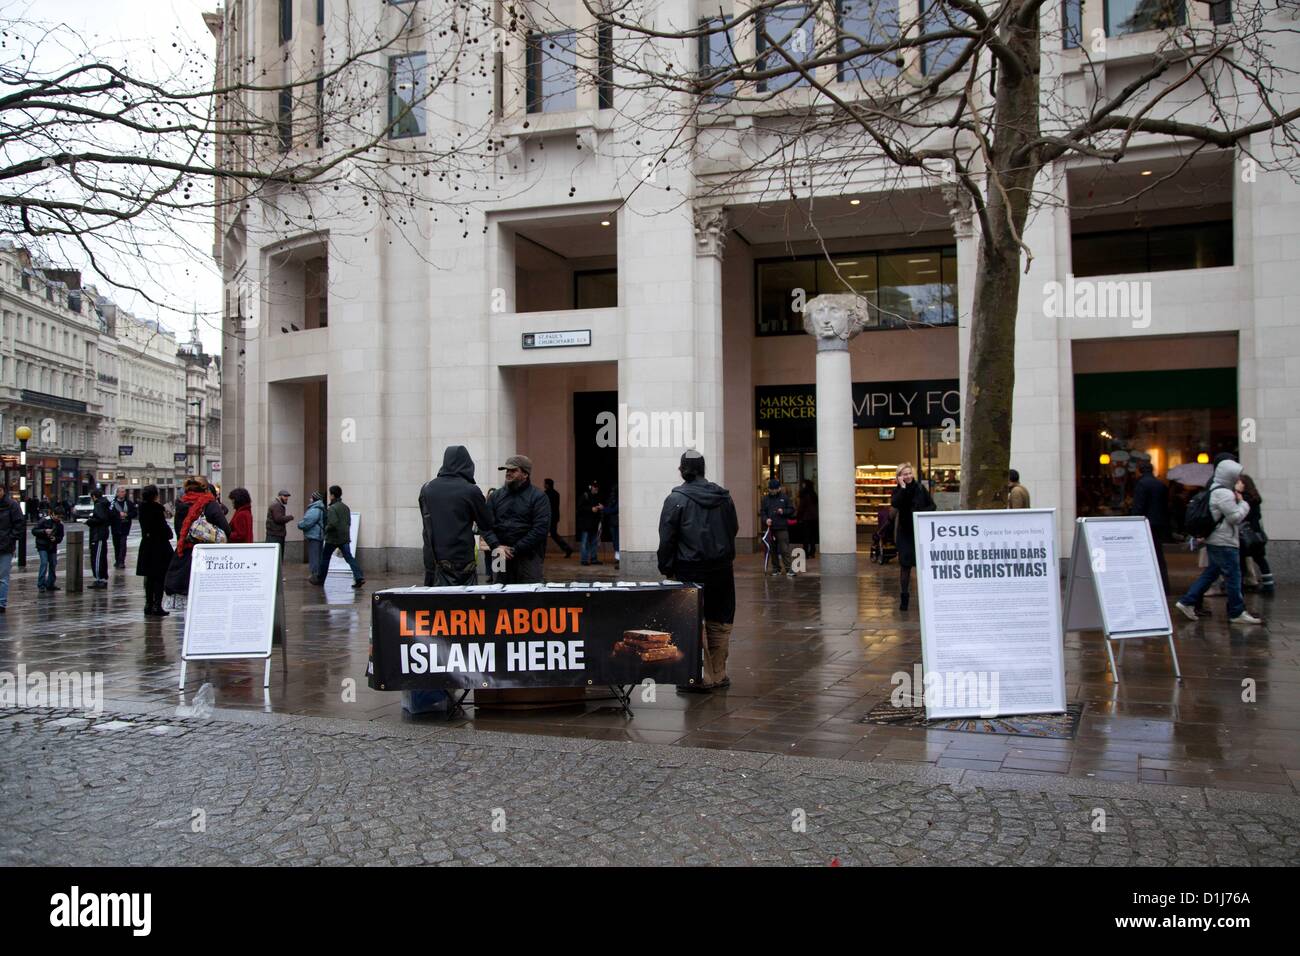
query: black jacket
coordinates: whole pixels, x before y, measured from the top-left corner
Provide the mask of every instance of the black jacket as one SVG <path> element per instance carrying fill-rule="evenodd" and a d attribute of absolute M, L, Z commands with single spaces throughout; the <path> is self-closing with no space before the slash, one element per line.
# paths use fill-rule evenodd
<path fill-rule="evenodd" d="M 138 514 L 140 524 L 141 536 L 138 553 L 136 575 L 145 577 L 160 578 L 165 576 L 174 554 L 171 542 L 173 535 L 168 525 L 163 507 L 158 501 L 143 502 L 139 507 Z"/>
<path fill-rule="evenodd" d="M 1146 517 L 1153 529 L 1168 529 L 1170 524 L 1168 501 L 1168 490 L 1163 482 L 1151 474 L 1147 474 L 1136 481 L 1130 515 Z"/>
<path fill-rule="evenodd" d="M 116 497 L 109 502 L 111 527 L 114 532 L 120 534 L 129 534 L 132 523 L 138 516 L 138 510 L 136 504 L 128 498 L 122 502 L 120 509 Z"/>
<path fill-rule="evenodd" d="M 112 520 L 110 507 L 107 499 L 102 497 L 94 501 L 92 513 L 87 517 L 86 522 L 90 532 L 89 536 L 91 541 L 105 540 L 109 537 Z"/>
<path fill-rule="evenodd" d="M 493 548 L 504 545 L 514 548 L 518 556 L 531 556 L 541 554 L 550 529 L 550 507 L 546 494 L 529 482 L 517 491 L 511 490 L 508 484 L 498 489 L 487 505 L 489 526 L 484 531 L 483 536 Z"/>
<path fill-rule="evenodd" d="M 670 576 L 688 571 L 704 572 L 731 565 L 735 557 L 735 539 L 739 526 L 734 504 L 727 490 L 701 477 L 675 487 L 664 502 L 659 524 L 659 544 L 657 560 L 660 573 Z"/>
<path fill-rule="evenodd" d="M 601 513 L 591 510 L 602 503 L 599 498 L 588 490 L 583 492 L 578 501 L 575 513 L 575 530 L 580 533 L 585 532 L 594 532 L 599 528 L 602 518 Z"/>
<path fill-rule="evenodd" d="M 21 506 L 14 499 L 6 497 L 0 503 L 0 554 L 13 552 L 19 536 L 26 534 L 25 519 Z"/>
<path fill-rule="evenodd" d="M 64 527 L 62 522 L 56 522 L 49 516 L 39 519 L 31 532 L 35 538 L 35 546 L 37 551 L 43 551 L 56 552 L 58 545 L 64 538 Z"/>
<path fill-rule="evenodd" d="M 789 520 L 795 516 L 795 510 L 784 490 L 774 494 L 766 494 L 763 498 L 760 511 L 763 526 L 759 531 L 766 531 L 766 521 L 771 520 L 771 527 L 773 531 L 788 530 Z"/>
<path fill-rule="evenodd" d="M 553 532 L 557 529 L 560 516 L 560 494 L 553 488 L 544 490 L 544 492 L 548 500 L 551 515 L 550 522 L 550 528 Z"/>
<path fill-rule="evenodd" d="M 891 505 L 897 512 L 894 532 L 900 565 L 907 567 L 914 567 L 916 562 L 912 515 L 917 512 L 926 512 L 935 510 L 935 505 L 929 493 L 919 479 L 915 479 L 904 488 L 895 487 L 891 496 Z"/>
<path fill-rule="evenodd" d="M 426 572 L 434 572 L 438 561 L 448 561 L 458 569 L 474 561 L 474 524 L 483 535 L 490 526 L 488 510 L 483 494 L 474 482 L 475 466 L 465 446 L 450 446 L 445 449 L 443 464 L 436 477 L 422 486 L 418 499 L 423 525 L 423 555 Z"/>

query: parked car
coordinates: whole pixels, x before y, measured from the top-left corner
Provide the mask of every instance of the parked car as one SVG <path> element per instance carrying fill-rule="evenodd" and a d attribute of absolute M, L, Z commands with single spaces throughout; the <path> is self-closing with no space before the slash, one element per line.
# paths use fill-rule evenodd
<path fill-rule="evenodd" d="M 90 516 L 93 511 L 93 501 L 90 495 L 83 495 L 78 497 L 73 509 L 74 516 L 74 520 L 81 520 Z"/>

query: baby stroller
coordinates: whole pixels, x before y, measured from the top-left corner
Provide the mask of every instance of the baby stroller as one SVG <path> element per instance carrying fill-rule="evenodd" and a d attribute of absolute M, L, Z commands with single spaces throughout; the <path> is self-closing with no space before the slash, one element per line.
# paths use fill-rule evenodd
<path fill-rule="evenodd" d="M 893 508 L 888 507 L 878 509 L 877 518 L 877 530 L 872 536 L 872 542 L 870 554 L 871 561 L 883 565 L 898 554 L 895 539 L 895 524 Z"/>

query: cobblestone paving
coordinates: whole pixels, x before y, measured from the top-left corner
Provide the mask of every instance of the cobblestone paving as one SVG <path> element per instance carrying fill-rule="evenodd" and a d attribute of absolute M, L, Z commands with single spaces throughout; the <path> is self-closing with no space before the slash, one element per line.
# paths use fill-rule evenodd
<path fill-rule="evenodd" d="M 939 769 L 484 732 L 426 726 L 382 727 L 346 721 L 217 711 L 217 719 L 181 718 L 170 713 L 78 715 L 66 710 L 0 711 L 0 864 L 806 864 L 846 864 L 1279 865 L 1300 861 L 1300 802 L 1293 797 L 1005 774 L 966 774 L 950 783 Z M 1094 832 L 1098 810 L 1105 812 L 1105 832 Z M 196 811 L 202 811 L 204 827 L 196 833 Z"/>

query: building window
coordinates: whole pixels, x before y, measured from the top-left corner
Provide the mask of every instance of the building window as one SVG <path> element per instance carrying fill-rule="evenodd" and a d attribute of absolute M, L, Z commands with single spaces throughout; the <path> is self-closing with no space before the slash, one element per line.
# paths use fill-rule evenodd
<path fill-rule="evenodd" d="M 1072 273 L 1079 277 L 1222 267 L 1234 265 L 1232 220 L 1160 226 L 1146 228 L 1078 233 L 1072 236 Z"/>
<path fill-rule="evenodd" d="M 941 73 L 957 61 L 970 44 L 963 38 L 952 37 L 923 45 L 921 57 L 923 74 L 930 75 Z M 921 27 L 922 35 L 946 32 L 967 27 L 968 19 L 964 13 L 938 0 L 922 0 L 922 10 Z"/>
<path fill-rule="evenodd" d="M 1232 23 L 1230 0 L 1211 0 L 1209 10 L 1211 22 L 1216 25 L 1224 25 Z"/>
<path fill-rule="evenodd" d="M 838 50 L 841 55 L 862 47 L 886 44 L 897 39 L 899 28 L 897 0 L 841 0 L 837 7 L 838 35 Z M 898 75 L 902 55 L 900 51 L 892 51 L 886 55 L 871 53 L 840 63 L 838 77 L 839 82 L 865 82 L 889 78 Z"/>
<path fill-rule="evenodd" d="M 425 52 L 389 58 L 389 111 L 390 139 L 424 135 L 426 131 L 426 118 L 423 100 L 426 94 L 426 71 L 427 57 Z"/>
<path fill-rule="evenodd" d="M 288 87 L 280 90 L 278 98 L 277 123 L 277 132 L 279 147 L 282 152 L 287 152 L 292 148 L 293 100 L 292 90 Z"/>
<path fill-rule="evenodd" d="M 700 30 L 711 30 L 716 32 L 702 33 L 698 38 L 699 78 L 702 83 L 707 83 L 712 78 L 729 73 L 735 69 L 736 59 L 732 33 L 730 27 L 731 18 L 714 17 L 699 19 Z M 709 98 L 720 99 L 733 93 L 735 89 L 734 80 L 726 80 L 710 87 L 705 95 Z"/>
<path fill-rule="evenodd" d="M 316 24 L 319 26 L 323 26 L 325 21 L 325 0 L 316 0 Z"/>
<path fill-rule="evenodd" d="M 293 0 L 279 0 L 279 40 L 280 44 L 288 43 L 292 38 L 292 10 Z"/>
<path fill-rule="evenodd" d="M 1184 0 L 1105 0 L 1106 32 L 1108 36 L 1119 36 L 1146 31 L 1161 30 L 1184 25 L 1186 21 Z"/>
<path fill-rule="evenodd" d="M 577 31 L 569 30 L 547 34 L 530 33 L 526 53 L 527 91 L 527 112 L 534 113 L 574 110 L 577 106 Z"/>
<path fill-rule="evenodd" d="M 1062 23 L 1063 47 L 1067 49 L 1073 49 L 1081 46 L 1082 38 L 1082 12 L 1083 0 L 1062 0 Z"/>
<path fill-rule="evenodd" d="M 325 89 L 325 81 L 322 74 L 316 78 L 315 84 L 316 128 L 316 148 L 323 148 L 325 140 L 325 113 L 324 109 Z"/>
<path fill-rule="evenodd" d="M 614 67 L 613 44 L 613 29 L 611 24 L 602 23 L 597 25 L 597 71 L 598 109 L 613 109 L 613 71 Z"/>
<path fill-rule="evenodd" d="M 760 12 L 756 20 L 757 35 L 758 71 L 789 69 L 793 71 L 776 79 L 780 87 L 773 88 L 767 80 L 759 80 L 757 85 L 760 92 L 784 90 L 809 85 L 808 80 L 791 69 L 788 59 L 780 53 L 766 52 L 770 50 L 784 50 L 791 60 L 802 62 L 814 58 L 814 34 L 816 19 L 810 7 L 804 3 L 779 6 Z M 771 42 L 764 38 L 764 33 L 771 37 Z"/>
<path fill-rule="evenodd" d="M 757 334 L 761 336 L 803 333 L 803 315 L 794 311 L 797 291 L 802 289 L 804 301 L 824 293 L 856 292 L 866 299 L 874 328 L 900 328 L 953 325 L 957 323 L 957 275 L 955 246 L 891 252 L 843 253 L 828 258 L 818 255 L 757 263 Z"/>

